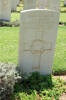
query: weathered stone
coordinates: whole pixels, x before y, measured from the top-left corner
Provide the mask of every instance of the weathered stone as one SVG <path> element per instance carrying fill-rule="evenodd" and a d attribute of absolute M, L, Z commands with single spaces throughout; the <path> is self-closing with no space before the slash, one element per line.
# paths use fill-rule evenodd
<path fill-rule="evenodd" d="M 11 9 L 12 11 L 16 11 L 17 5 L 17 0 L 11 0 Z"/>
<path fill-rule="evenodd" d="M 66 6 L 66 0 L 64 0 L 64 6 Z"/>
<path fill-rule="evenodd" d="M 24 0 L 24 10 L 31 9 L 37 8 L 36 7 L 36 0 Z"/>
<path fill-rule="evenodd" d="M 48 7 L 48 0 L 38 0 L 38 8 L 43 9 Z"/>
<path fill-rule="evenodd" d="M 24 73 L 28 73 L 27 74 L 31 72 L 37 71 L 44 75 L 49 74 L 53 73 L 52 72 L 52 68 L 54 55 L 56 40 L 57 34 L 57 29 L 59 21 L 59 12 L 54 11 L 50 10 L 38 9 L 33 10 L 35 9 L 31 10 L 27 10 L 26 12 L 26 10 L 21 12 L 21 26 L 20 24 L 21 28 L 20 36 L 19 51 L 19 67 L 20 71 L 24 74 Z"/>
<path fill-rule="evenodd" d="M 17 5 L 19 5 L 20 1 L 21 0 L 17 0 Z"/>
<path fill-rule="evenodd" d="M 11 0 L 0 0 L 0 21 L 10 21 L 11 11 Z"/>
<path fill-rule="evenodd" d="M 60 0 L 49 0 L 48 5 L 48 9 L 59 11 L 60 7 L 59 8 L 60 4 Z"/>
<path fill-rule="evenodd" d="M 38 6 L 39 4 L 38 8 L 43 9 L 47 8 L 53 10 L 59 10 L 60 0 L 38 0 Z"/>

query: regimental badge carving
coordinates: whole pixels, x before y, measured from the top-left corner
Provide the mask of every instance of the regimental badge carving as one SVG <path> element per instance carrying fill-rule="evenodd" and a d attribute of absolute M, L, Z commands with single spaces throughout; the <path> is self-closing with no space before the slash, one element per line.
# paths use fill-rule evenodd
<path fill-rule="evenodd" d="M 45 53 L 46 52 L 48 52 L 52 50 L 52 42 L 41 40 L 34 40 L 34 42 L 33 40 L 31 44 L 27 43 L 24 43 L 24 48 L 25 46 L 24 51 L 26 53 L 31 53 L 33 57 L 33 59 L 32 70 L 36 70 L 39 71 L 40 69 L 40 63 L 41 55 Z"/>
<path fill-rule="evenodd" d="M 49 51 L 52 50 L 52 44 L 53 43 L 42 40 L 34 40 L 31 44 L 25 43 L 24 42 L 25 45 L 24 52 L 31 52 L 33 54 L 41 54 L 42 55 L 45 51 Z"/>

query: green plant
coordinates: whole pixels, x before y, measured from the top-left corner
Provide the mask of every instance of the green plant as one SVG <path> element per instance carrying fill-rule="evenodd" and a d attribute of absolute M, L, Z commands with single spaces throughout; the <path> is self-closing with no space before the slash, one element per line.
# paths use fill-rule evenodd
<path fill-rule="evenodd" d="M 59 79 L 52 78 L 52 76 L 51 75 L 43 76 L 38 73 L 31 73 L 33 74 L 29 77 L 25 79 L 23 79 L 23 77 L 21 82 L 16 84 L 15 87 L 15 89 L 13 95 L 11 96 L 11 100 L 17 100 L 15 99 L 20 100 L 58 100 L 60 96 L 64 91 L 65 93 L 65 86 L 63 81 Z"/>
<path fill-rule="evenodd" d="M 0 100 L 5 100 L 3 99 L 8 100 L 6 98 L 11 94 L 13 93 L 15 82 L 16 82 L 18 78 L 18 74 L 16 68 L 13 64 L 7 64 L 1 63 L 0 66 Z"/>

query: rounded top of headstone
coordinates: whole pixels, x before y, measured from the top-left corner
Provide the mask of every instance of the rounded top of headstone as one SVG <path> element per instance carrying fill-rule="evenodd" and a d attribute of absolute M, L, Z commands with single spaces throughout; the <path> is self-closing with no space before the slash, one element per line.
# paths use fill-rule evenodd
<path fill-rule="evenodd" d="M 39 12 L 37 11 L 44 12 L 46 11 L 47 12 L 54 12 L 58 13 L 59 12 L 54 10 L 48 9 L 29 9 L 27 10 L 21 11 L 21 13 L 33 12 Z"/>

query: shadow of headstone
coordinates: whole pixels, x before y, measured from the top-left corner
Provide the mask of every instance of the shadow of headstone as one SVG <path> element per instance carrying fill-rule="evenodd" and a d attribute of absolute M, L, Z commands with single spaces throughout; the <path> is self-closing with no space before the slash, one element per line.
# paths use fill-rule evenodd
<path fill-rule="evenodd" d="M 23 78 L 21 82 L 15 85 L 15 90 L 14 91 L 15 93 L 20 92 L 24 92 L 28 94 L 30 94 L 34 91 L 32 90 L 36 90 L 39 94 L 40 92 L 41 91 L 45 89 L 52 89 L 53 85 L 52 84 L 52 76 L 50 75 L 48 75 L 44 76 L 39 74 L 41 73 L 35 72 L 33 73 L 32 74 L 32 75 L 27 78 L 24 78 L 22 75 Z M 17 88 L 18 88 L 18 89 L 17 90 Z"/>

